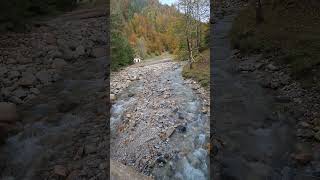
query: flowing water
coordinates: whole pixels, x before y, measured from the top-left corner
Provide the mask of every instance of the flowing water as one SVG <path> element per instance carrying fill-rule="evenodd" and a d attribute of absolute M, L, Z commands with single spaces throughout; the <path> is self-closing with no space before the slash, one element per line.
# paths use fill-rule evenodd
<path fill-rule="evenodd" d="M 68 166 L 72 167 L 73 163 L 81 163 L 84 167 L 86 163 L 73 159 L 75 149 L 77 148 L 76 141 L 86 144 L 86 137 L 90 137 L 89 133 L 91 129 L 100 124 L 104 125 L 103 121 L 96 121 L 99 119 L 95 113 L 98 111 L 106 112 L 105 101 L 96 95 L 105 91 L 103 76 L 105 62 L 105 58 L 89 60 L 78 66 L 71 66 L 67 69 L 63 79 L 48 86 L 48 87 L 41 89 L 41 94 L 32 101 L 27 103 L 20 107 L 19 111 L 21 116 L 21 119 L 24 123 L 23 130 L 7 139 L 6 144 L 1 147 L 0 162 L 0 179 L 33 180 L 42 179 L 57 179 L 53 173 L 53 166 L 58 165 Z M 99 128 L 95 128 L 93 134 L 99 134 Z M 106 137 L 106 128 L 101 135 Z M 81 157 L 84 162 L 86 157 Z M 88 136 L 82 136 L 85 132 Z"/>
<path fill-rule="evenodd" d="M 164 160 L 160 160 L 164 156 L 157 157 L 157 163 L 152 170 L 151 174 L 157 179 L 166 179 L 203 180 L 208 179 L 208 174 L 209 156 L 206 147 L 209 140 L 209 116 L 201 111 L 203 104 L 202 100 L 195 91 L 186 84 L 185 81 L 181 75 L 182 67 L 181 65 L 170 62 L 172 66 L 171 70 L 160 75 L 156 81 L 147 82 L 137 81 L 130 86 L 121 94 L 116 103 L 112 106 L 111 123 L 111 132 L 119 122 L 123 116 L 124 111 L 131 106 L 136 106 L 138 100 L 136 96 L 131 97 L 127 94 L 137 93 L 143 91 L 145 83 L 156 83 L 156 89 L 170 89 L 171 96 L 168 99 L 160 100 L 163 109 L 166 109 L 166 102 L 171 100 L 176 102 L 175 107 L 171 107 L 171 109 L 177 109 L 172 112 L 172 118 L 176 113 L 180 117 L 184 117 L 184 125 L 181 130 L 180 134 L 176 128 L 176 130 L 165 144 L 162 154 L 166 152 L 172 152 L 171 158 L 167 158 Z M 137 109 L 141 108 L 144 109 L 144 115 L 147 116 L 158 111 L 148 107 L 136 107 Z M 171 116 L 171 112 L 162 118 L 158 119 L 158 121 L 167 121 L 166 117 Z M 153 94 L 150 98 L 155 98 L 158 94 L 154 91 Z"/>

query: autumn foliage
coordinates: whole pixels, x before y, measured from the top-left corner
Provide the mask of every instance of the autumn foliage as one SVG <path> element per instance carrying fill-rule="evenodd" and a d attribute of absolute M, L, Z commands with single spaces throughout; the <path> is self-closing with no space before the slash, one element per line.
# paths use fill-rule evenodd
<path fill-rule="evenodd" d="M 184 16 L 175 6 L 161 5 L 158 0 L 111 0 L 111 14 L 113 18 L 111 19 L 112 23 L 112 37 L 116 33 L 126 38 L 135 55 L 133 56 L 138 56 L 142 58 L 146 58 L 159 55 L 166 52 L 177 55 L 183 54 L 186 49 Z M 203 36 L 203 40 L 206 36 L 208 24 L 202 23 L 204 27 Z M 118 59 L 112 59 L 113 63 L 117 63 Z"/>

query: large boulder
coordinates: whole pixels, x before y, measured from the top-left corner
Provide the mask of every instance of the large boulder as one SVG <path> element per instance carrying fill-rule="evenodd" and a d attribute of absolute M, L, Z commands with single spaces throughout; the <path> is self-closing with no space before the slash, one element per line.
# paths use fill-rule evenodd
<path fill-rule="evenodd" d="M 36 80 L 35 76 L 30 72 L 23 72 L 21 76 L 23 77 L 19 80 L 19 85 L 24 86 L 31 86 L 35 84 Z"/>

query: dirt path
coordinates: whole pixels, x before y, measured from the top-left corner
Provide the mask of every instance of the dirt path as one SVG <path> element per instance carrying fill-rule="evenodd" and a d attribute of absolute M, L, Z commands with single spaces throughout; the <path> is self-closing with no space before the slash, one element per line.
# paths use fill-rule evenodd
<path fill-rule="evenodd" d="M 21 118 L 20 124 L 21 128 L 20 132 L 15 135 L 8 138 L 5 145 L 1 146 L 0 159 L 0 179 L 21 180 L 66 179 L 71 180 L 88 179 L 103 180 L 107 179 L 109 173 L 107 169 L 108 161 L 109 138 L 108 134 L 106 101 L 108 97 L 105 89 L 106 83 L 105 78 L 105 74 L 107 66 L 107 61 L 105 53 L 96 53 L 97 58 L 91 57 L 86 53 L 90 52 L 88 47 L 84 45 L 81 52 L 77 57 L 73 56 L 72 60 L 66 60 L 63 69 L 59 74 L 60 78 L 55 82 L 49 83 L 38 90 L 41 92 L 35 97 L 18 106 L 18 111 Z M 48 23 L 51 27 L 64 32 L 57 37 L 64 41 L 64 43 L 58 44 L 58 48 L 75 54 L 75 52 L 68 50 L 68 43 L 72 40 L 78 45 L 91 41 L 91 47 L 105 49 L 105 45 L 101 41 L 93 42 L 91 37 L 81 37 L 87 35 L 85 31 L 91 31 L 85 25 L 88 23 L 96 24 L 98 20 L 96 19 L 82 21 L 82 15 L 81 18 L 73 18 L 66 20 L 62 18 Z M 72 26 L 82 26 L 82 33 L 78 34 L 77 29 Z M 92 32 L 100 30 L 98 29 L 91 29 Z M 66 57 L 66 54 L 62 54 L 62 58 Z M 45 56 L 44 61 L 50 59 Z M 68 26 L 69 28 L 60 29 Z M 77 42 L 80 38 L 81 42 Z"/>
<path fill-rule="evenodd" d="M 200 87 L 189 80 L 184 80 L 181 75 L 182 66 L 174 62 L 165 60 L 161 60 L 156 62 L 145 64 L 142 66 L 133 65 L 115 74 L 111 78 L 111 91 L 117 98 L 112 107 L 111 112 L 111 159 L 118 161 L 128 166 L 132 166 L 138 171 L 142 172 L 147 175 L 152 175 L 158 179 L 208 179 L 208 158 L 207 145 L 209 134 L 209 95 Z"/>

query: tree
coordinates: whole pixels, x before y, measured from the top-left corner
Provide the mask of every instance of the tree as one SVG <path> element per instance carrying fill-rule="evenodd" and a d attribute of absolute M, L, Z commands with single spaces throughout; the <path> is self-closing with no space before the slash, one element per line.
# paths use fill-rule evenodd
<path fill-rule="evenodd" d="M 192 68 L 192 64 L 194 61 L 194 53 L 199 53 L 199 51 L 201 43 L 202 35 L 201 37 L 202 31 L 202 20 L 210 18 L 209 17 L 209 3 L 211 3 L 207 0 L 179 0 L 177 6 L 178 9 L 183 13 L 184 21 L 185 37 L 186 45 L 188 53 L 188 58 L 190 70 Z"/>

